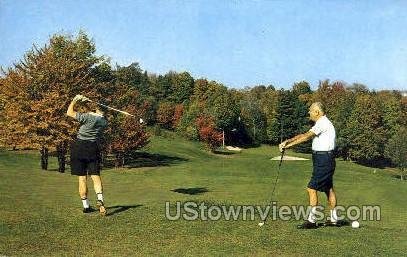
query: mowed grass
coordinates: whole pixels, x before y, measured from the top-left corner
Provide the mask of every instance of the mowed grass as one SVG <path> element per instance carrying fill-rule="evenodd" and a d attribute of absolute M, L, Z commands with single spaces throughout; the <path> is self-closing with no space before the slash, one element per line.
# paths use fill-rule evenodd
<path fill-rule="evenodd" d="M 339 203 L 346 206 L 381 205 L 381 221 L 362 221 L 360 230 L 349 227 L 333 228 L 320 228 L 316 230 L 297 230 L 296 226 L 301 221 L 270 221 L 260 228 L 258 215 L 254 221 L 227 221 L 223 219 L 218 221 L 186 220 L 168 221 L 165 216 L 165 201 L 171 202 L 171 214 L 175 215 L 175 201 L 193 201 L 216 205 L 265 205 L 269 199 L 277 172 L 278 162 L 268 160 L 278 154 L 277 148 L 268 146 L 246 149 L 241 154 L 217 155 L 204 151 L 200 144 L 183 140 L 175 136 L 164 138 L 155 136 L 146 151 L 151 155 L 145 155 L 130 168 L 104 170 L 102 174 L 105 189 L 104 193 L 109 215 L 101 218 L 97 212 L 84 215 L 77 191 L 77 178 L 68 174 L 58 174 L 55 157 L 51 159 L 49 172 L 40 170 L 38 152 L 22 152 L 0 151 L 0 256 L 146 256 L 150 255 L 169 256 L 316 256 L 379 256 L 403 256 L 407 250 L 407 183 L 393 178 L 387 170 L 374 169 L 338 160 L 334 179 Z M 283 163 L 275 196 L 279 205 L 306 205 L 308 200 L 305 189 L 311 173 L 311 161 L 288 161 Z M 96 198 L 91 183 L 89 197 L 93 206 Z M 289 155 L 307 157 L 311 156 L 289 152 Z M 320 195 L 321 203 L 326 206 L 325 196 Z"/>

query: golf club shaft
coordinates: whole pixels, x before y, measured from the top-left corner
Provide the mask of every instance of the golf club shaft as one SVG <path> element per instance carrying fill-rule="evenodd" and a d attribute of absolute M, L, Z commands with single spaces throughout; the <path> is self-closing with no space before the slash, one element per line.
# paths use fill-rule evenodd
<path fill-rule="evenodd" d="M 282 163 L 284 154 L 285 152 L 285 148 L 283 148 L 282 151 L 280 160 L 279 164 L 279 168 L 280 168 Z"/>
<path fill-rule="evenodd" d="M 271 195 L 270 200 L 271 204 L 273 199 L 274 194 L 278 181 L 280 172 L 280 168 L 282 163 L 285 151 L 285 148 L 282 149 L 282 150 L 279 164 L 276 178 L 275 180 L 273 189 Z M 267 219 L 267 217 L 265 217 L 265 220 L 264 218 L 263 223 L 265 223 Z"/>
<path fill-rule="evenodd" d="M 129 116 L 136 117 L 135 115 L 129 113 L 115 108 L 105 105 L 101 103 L 90 100 L 87 101 L 93 102 L 99 105 L 112 110 L 116 111 Z"/>

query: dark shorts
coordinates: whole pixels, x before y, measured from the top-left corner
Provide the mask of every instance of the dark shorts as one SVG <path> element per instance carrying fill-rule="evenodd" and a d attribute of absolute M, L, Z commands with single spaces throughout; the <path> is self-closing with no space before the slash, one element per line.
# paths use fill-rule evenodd
<path fill-rule="evenodd" d="M 328 152 L 323 153 L 319 152 L 319 153 L 312 153 L 313 167 L 313 171 L 312 176 L 308 184 L 308 188 L 314 189 L 318 191 L 324 192 L 328 192 L 333 186 L 333 176 L 335 169 L 336 164 L 333 152 L 328 153 Z"/>
<path fill-rule="evenodd" d="M 78 139 L 71 145 L 71 153 L 70 157 L 71 165 L 71 174 L 79 176 L 94 175 L 100 175 L 100 148 L 97 142 L 87 141 L 89 140 L 82 140 Z"/>

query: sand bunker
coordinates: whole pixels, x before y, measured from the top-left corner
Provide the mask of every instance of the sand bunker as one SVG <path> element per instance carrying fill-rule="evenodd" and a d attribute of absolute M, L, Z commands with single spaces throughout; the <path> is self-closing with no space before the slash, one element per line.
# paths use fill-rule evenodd
<path fill-rule="evenodd" d="M 243 150 L 242 149 L 238 147 L 228 146 L 226 146 L 226 149 L 231 151 L 235 151 L 239 152 Z"/>

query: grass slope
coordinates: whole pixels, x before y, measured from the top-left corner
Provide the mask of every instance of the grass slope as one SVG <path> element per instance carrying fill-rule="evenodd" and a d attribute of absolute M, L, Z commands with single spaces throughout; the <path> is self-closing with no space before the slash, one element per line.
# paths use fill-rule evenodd
<path fill-rule="evenodd" d="M 271 221 L 261 228 L 257 226 L 259 218 L 254 221 L 188 221 L 184 220 L 170 221 L 165 218 L 165 202 L 170 201 L 173 207 L 176 201 L 192 201 L 216 204 L 266 204 L 277 172 L 278 162 L 268 160 L 278 154 L 277 148 L 265 146 L 243 150 L 241 154 L 215 155 L 202 150 L 199 144 L 172 136 L 168 138 L 155 137 L 142 157 L 129 168 L 103 170 L 106 203 L 110 215 L 102 218 L 96 213 L 86 215 L 81 212 L 81 203 L 77 193 L 77 178 L 68 174 L 58 174 L 55 159 L 51 159 L 50 171 L 40 171 L 39 166 L 39 155 L 35 152 L 0 151 L 0 255 L 13 256 L 144 256 L 148 255 L 217 256 L 268 256 L 272 255 L 295 256 L 330 255 L 337 256 L 364 255 L 401 256 L 407 251 L 407 184 L 391 177 L 385 169 L 373 173 L 373 169 L 338 160 L 334 179 L 340 205 L 378 205 L 382 207 L 382 220 L 378 222 L 363 222 L 360 230 L 348 227 L 336 228 L 322 228 L 310 231 L 300 231 L 295 228 L 299 221 Z M 305 188 L 311 173 L 311 161 L 288 161 L 283 163 L 275 196 L 279 204 L 296 205 L 308 203 Z M 91 186 L 89 197 L 94 205 L 95 197 Z M 308 158 L 311 156 L 289 152 L 290 155 Z M 326 205 L 325 197 L 320 195 L 321 202 Z"/>

